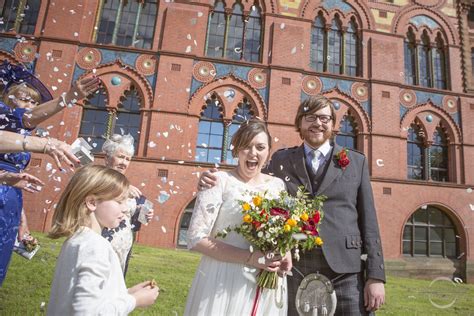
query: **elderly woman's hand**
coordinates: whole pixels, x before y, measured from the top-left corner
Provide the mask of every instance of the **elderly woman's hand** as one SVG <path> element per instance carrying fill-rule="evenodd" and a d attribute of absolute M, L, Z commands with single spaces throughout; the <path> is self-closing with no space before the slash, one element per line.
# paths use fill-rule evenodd
<path fill-rule="evenodd" d="M 132 198 L 139 198 L 142 194 L 142 192 L 136 187 L 132 185 L 130 185 L 129 188 L 129 193 Z"/>
<path fill-rule="evenodd" d="M 91 94 L 97 90 L 101 85 L 101 80 L 97 77 L 93 76 L 93 77 L 84 78 L 80 80 L 75 81 L 71 89 L 66 93 L 65 97 L 67 104 L 74 104 L 78 101 L 83 99 Z"/>
<path fill-rule="evenodd" d="M 63 142 L 53 138 L 49 138 L 44 148 L 44 153 L 47 154 L 53 158 L 57 164 L 58 168 L 62 169 L 61 161 L 67 164 L 72 168 L 74 168 L 74 163 L 79 164 L 80 162 L 78 158 L 72 153 L 71 147 L 67 144 Z"/>
<path fill-rule="evenodd" d="M 27 173 L 14 173 L 0 170 L 0 184 L 5 185 L 12 186 L 24 190 L 28 192 L 33 193 L 39 192 L 44 184 L 41 180 Z"/>

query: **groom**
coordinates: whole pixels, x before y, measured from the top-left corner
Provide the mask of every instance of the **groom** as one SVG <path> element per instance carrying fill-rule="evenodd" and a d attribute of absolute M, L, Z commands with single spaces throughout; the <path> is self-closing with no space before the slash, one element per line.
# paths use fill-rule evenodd
<path fill-rule="evenodd" d="M 322 96 L 308 98 L 300 104 L 295 121 L 295 126 L 304 142 L 298 147 L 279 150 L 273 154 L 267 170 L 271 174 L 284 180 L 290 194 L 295 195 L 298 187 L 302 185 L 313 195 L 323 195 L 327 196 L 323 209 L 325 215 L 319 232 L 324 242 L 322 249 L 316 249 L 302 255 L 300 261 L 294 263 L 293 276 L 288 279 L 288 315 L 298 315 L 295 304 L 295 296 L 303 276 L 318 272 L 332 280 L 337 298 L 336 315 L 366 315 L 380 308 L 385 298 L 384 288 L 385 276 L 381 243 L 366 157 L 357 151 L 346 150 L 333 142 L 332 137 L 336 119 L 334 107 L 330 100 Z M 205 173 L 200 182 L 200 189 L 213 185 L 212 174 Z M 362 254 L 366 257 L 365 262 L 360 259 Z"/>

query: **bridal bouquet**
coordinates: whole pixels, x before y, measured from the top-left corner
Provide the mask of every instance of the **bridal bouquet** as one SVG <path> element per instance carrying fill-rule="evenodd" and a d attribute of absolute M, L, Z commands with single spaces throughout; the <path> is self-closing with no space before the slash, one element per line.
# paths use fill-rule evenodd
<path fill-rule="evenodd" d="M 22 242 L 26 251 L 31 252 L 36 249 L 36 248 L 39 244 L 39 242 L 36 238 L 29 234 L 24 236 L 24 239 L 22 239 Z"/>
<path fill-rule="evenodd" d="M 285 191 L 280 192 L 278 198 L 274 199 L 268 198 L 266 192 L 262 194 L 246 191 L 245 200 L 238 201 L 242 209 L 242 223 L 234 227 L 229 227 L 221 232 L 217 233 L 217 237 L 225 238 L 229 231 L 234 231 L 241 235 L 254 247 L 265 253 L 277 253 L 283 256 L 289 251 L 295 250 L 295 259 L 299 261 L 299 247 L 304 251 L 312 249 L 323 244 L 323 240 L 319 236 L 318 228 L 324 215 L 322 210 L 323 202 L 327 197 L 320 196 L 310 199 L 308 193 L 304 191 L 304 187 L 299 187 L 296 196 L 291 196 Z M 264 270 L 258 275 L 257 284 L 262 288 L 276 289 L 277 273 Z"/>

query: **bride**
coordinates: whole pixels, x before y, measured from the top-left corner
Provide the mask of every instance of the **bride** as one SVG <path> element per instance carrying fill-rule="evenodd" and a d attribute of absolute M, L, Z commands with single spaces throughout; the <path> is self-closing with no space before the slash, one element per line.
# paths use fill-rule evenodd
<path fill-rule="evenodd" d="M 280 191 L 285 190 L 285 184 L 281 179 L 261 173 L 262 167 L 268 159 L 271 146 L 271 138 L 264 121 L 253 119 L 242 124 L 232 139 L 232 155 L 239 158 L 237 168 L 227 172 L 221 171 L 215 173 L 218 182 L 214 187 L 198 193 L 188 234 L 188 247 L 203 254 L 201 261 L 194 278 L 187 300 L 185 315 L 287 315 L 286 273 L 291 270 L 292 265 L 290 252 L 283 256 L 265 254 L 255 249 L 241 236 L 231 231 L 225 239 L 215 239 L 216 234 L 229 226 L 242 224 L 242 212 L 237 200 L 243 199 L 245 191 L 262 192 L 267 191 L 268 198 L 277 198 Z M 261 289 L 257 287 L 256 280 L 257 274 L 263 269 L 281 274 L 277 290 Z"/>

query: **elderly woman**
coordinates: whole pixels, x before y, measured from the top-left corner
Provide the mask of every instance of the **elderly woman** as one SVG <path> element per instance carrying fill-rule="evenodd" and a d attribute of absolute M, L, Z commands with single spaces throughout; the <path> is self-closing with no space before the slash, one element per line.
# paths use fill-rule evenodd
<path fill-rule="evenodd" d="M 102 236 L 109 240 L 118 256 L 125 276 L 127 271 L 131 250 L 134 241 L 135 233 L 141 229 L 141 222 L 137 220 L 140 212 L 146 199 L 138 188 L 130 185 L 130 197 L 127 202 L 129 207 L 124 219 L 117 228 L 103 229 Z M 132 157 L 134 153 L 134 138 L 130 135 L 122 135 L 114 134 L 104 142 L 102 149 L 105 154 L 105 165 L 123 174 L 127 171 Z M 151 220 L 153 216 L 153 210 L 149 210 L 146 215 L 147 222 Z"/>

